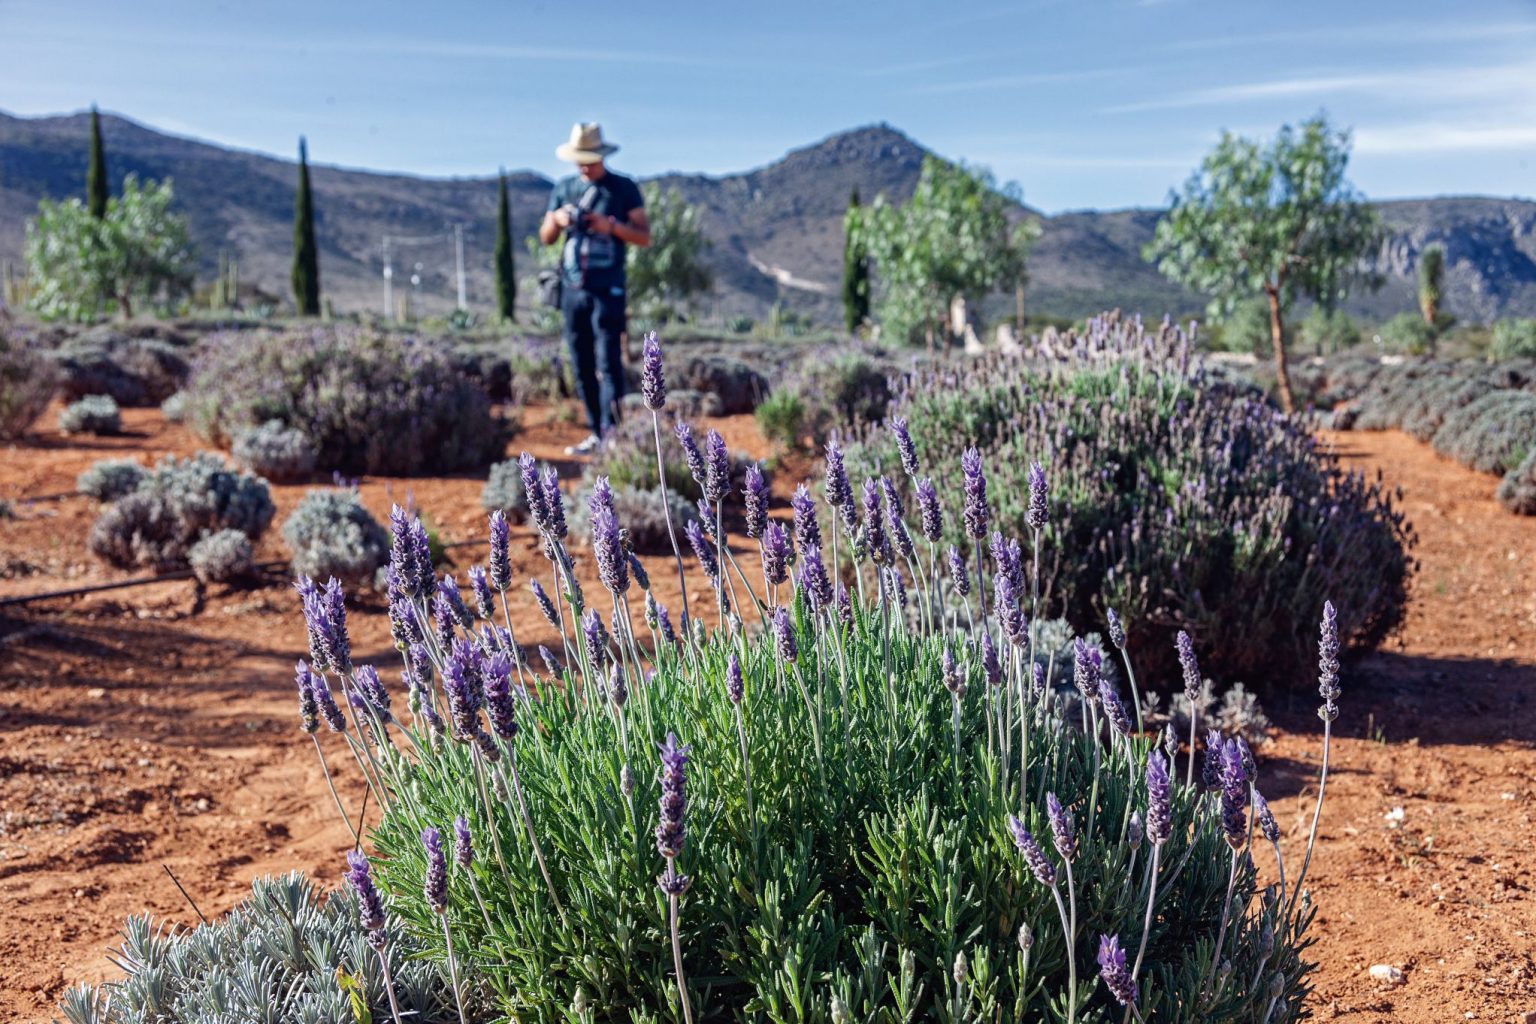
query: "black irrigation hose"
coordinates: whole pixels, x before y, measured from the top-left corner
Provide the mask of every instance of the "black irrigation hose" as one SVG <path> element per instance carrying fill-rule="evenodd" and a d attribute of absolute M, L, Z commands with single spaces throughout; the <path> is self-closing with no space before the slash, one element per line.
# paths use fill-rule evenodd
<path fill-rule="evenodd" d="M 14 606 L 54 599 L 80 596 L 112 590 L 128 588 L 162 582 L 182 580 L 193 578 L 192 569 L 171 572 L 62 590 L 0 598 L 0 607 Z M 284 560 L 259 563 L 252 566 L 252 571 L 265 571 L 281 568 L 289 563 Z M 485 543 L 483 540 L 466 540 L 442 544 L 444 550 Z"/>

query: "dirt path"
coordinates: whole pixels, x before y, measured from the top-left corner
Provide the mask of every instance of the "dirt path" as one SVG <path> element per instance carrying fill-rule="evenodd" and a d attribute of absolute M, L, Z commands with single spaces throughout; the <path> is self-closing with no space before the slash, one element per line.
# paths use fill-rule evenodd
<path fill-rule="evenodd" d="M 289 673 L 304 644 L 293 595 L 281 587 L 198 596 L 191 583 L 167 584 L 36 606 L 0 622 L 0 894 L 0 1003 L 17 1021 L 49 1021 L 64 986 L 113 972 L 104 955 L 125 915 L 147 911 L 185 925 L 196 918 L 161 866 L 169 867 L 209 917 L 237 903 L 254 875 L 300 869 L 333 881 L 350 838 L 335 817 L 309 741 L 296 727 Z M 1364 1021 L 1516 1020 L 1536 1007 L 1536 907 L 1531 798 L 1536 795 L 1536 589 L 1536 522 L 1507 515 L 1491 499 L 1492 481 L 1444 461 L 1404 436 L 1344 434 L 1334 438 L 1350 459 L 1399 483 L 1422 540 L 1412 610 L 1400 639 L 1348 675 L 1320 848 L 1310 876 L 1319 904 L 1315 1014 Z M 21 520 L 0 524 L 0 595 L 112 578 L 83 551 L 92 510 L 82 498 L 21 507 Z M 71 487 L 75 473 L 113 449 L 152 454 L 192 451 L 196 441 L 153 411 L 129 411 L 132 437 L 85 447 L 50 436 L 0 457 L 0 497 L 34 497 Z M 1283 727 L 1262 755 L 1261 778 L 1294 847 L 1303 840 L 1314 794 L 1319 733 L 1310 696 L 1268 709 Z M 409 492 L 451 540 L 480 536 L 479 479 L 365 480 L 363 496 L 377 516 Z M 551 457 L 582 432 L 552 420 L 533 424 L 514 445 Z M 365 657 L 389 646 L 382 608 L 360 608 L 351 616 L 356 646 Z M 724 428 L 733 446 L 764 450 L 749 417 Z M 518 528 L 514 548 L 521 572 L 541 563 L 529 530 Z M 1405 985 L 1381 989 L 1366 974 L 1374 962 L 1403 968 Z M 275 488 L 280 521 L 305 488 Z M 654 560 L 651 576 L 665 601 L 671 562 Z M 774 485 L 786 495 L 801 474 L 789 468 Z M 361 786 L 334 757 L 346 794 Z M 541 623 L 528 599 L 519 622 Z M 1389 829 L 1386 814 L 1402 807 L 1401 825 Z M 460 572 L 480 552 L 459 553 Z"/>

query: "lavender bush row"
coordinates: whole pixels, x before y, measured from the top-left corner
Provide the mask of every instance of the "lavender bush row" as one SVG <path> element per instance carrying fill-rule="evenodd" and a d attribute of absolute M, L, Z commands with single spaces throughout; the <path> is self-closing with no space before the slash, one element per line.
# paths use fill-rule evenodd
<path fill-rule="evenodd" d="M 18 439 L 29 429 L 45 409 L 58 389 L 60 374 L 34 338 L 8 322 L 0 321 L 0 440 Z"/>
<path fill-rule="evenodd" d="M 706 439 L 694 467 L 706 501 L 687 532 L 705 584 L 693 592 L 697 618 L 677 617 L 651 594 L 645 567 L 629 556 L 607 481 L 593 485 L 588 516 L 598 589 L 578 584 L 557 479 L 525 457 L 521 467 L 548 569 L 528 582 L 558 643 L 529 653 L 505 597 L 514 586 L 505 516 L 492 513 L 488 559 L 460 581 L 434 574 L 422 524 L 400 509 L 393 516 L 388 590 L 397 663 L 377 665 L 354 660 L 341 584 L 299 580 L 311 656 L 296 667 L 300 721 L 322 757 L 353 757 L 384 812 L 370 859 L 354 854 L 348 869 L 363 928 L 384 966 L 400 922 L 461 980 L 483 984 L 506 1016 L 524 1021 L 910 1021 L 1170 1019 L 1292 1021 L 1302 1018 L 1310 965 L 1301 957 L 1314 910 L 1303 887 L 1312 841 L 1299 868 L 1283 859 L 1248 747 L 1215 732 L 1182 756 L 1177 736 L 1138 733 L 1121 690 L 1096 647 L 1075 643 L 1069 701 L 1031 655 L 1031 613 L 1041 578 L 1034 543 L 1062 511 L 1047 473 L 1036 471 L 1031 533 L 1017 542 L 990 530 L 998 493 L 991 462 L 970 454 L 960 502 L 947 503 L 925 487 L 918 522 L 887 480 L 856 487 L 834 464 L 820 503 L 811 486 L 796 494 L 792 523 L 760 519 L 756 480 L 741 501 L 765 564 L 761 579 L 731 573 L 717 510 L 733 496 L 720 443 Z M 1319 686 L 1326 741 L 1338 708 L 1339 621 L 1320 601 Z M 919 555 L 938 519 L 988 537 L 941 575 Z M 1110 642 L 1134 681 L 1125 640 L 1141 623 L 1111 619 Z M 665 402 L 658 349 L 647 395 L 653 409 Z M 964 593 L 962 612 L 937 599 L 949 587 Z M 1181 652 L 1188 677 L 1199 680 L 1193 648 Z M 363 799 L 332 792 L 344 815 Z"/>
<path fill-rule="evenodd" d="M 974 446 L 992 468 L 993 527 L 1021 534 L 1030 559 L 1039 540 L 1040 586 L 1036 615 L 1066 618 L 1082 631 L 1099 628 L 1112 608 L 1132 623 L 1128 647 L 1154 684 L 1172 677 L 1172 637 L 1181 630 L 1192 636 L 1204 667 L 1217 678 L 1289 687 L 1299 685 L 1317 648 L 1306 626 L 1326 596 L 1338 598 L 1347 645 L 1369 650 L 1401 620 L 1414 536 L 1384 485 L 1346 471 L 1301 425 L 1278 414 L 1256 392 L 1207 378 L 1190 353 L 1189 337 L 1171 325 L 1149 330 L 1133 319 L 1091 320 L 1086 333 L 1059 335 L 1028 359 L 1001 355 L 920 370 L 909 375 L 891 413 L 907 420 L 922 470 L 942 495 L 961 491 L 963 452 Z M 890 473 L 909 497 L 917 492 L 888 430 L 870 430 L 848 456 L 849 464 Z M 1030 522 L 1030 465 L 1038 460 L 1048 475 L 1053 516 L 1037 532 Z M 951 517 L 938 541 L 966 550 L 987 535 Z"/>
<path fill-rule="evenodd" d="M 300 331 L 227 333 L 207 339 L 185 392 L 186 421 L 206 439 L 224 445 L 243 429 L 275 421 L 308 437 L 319 469 L 397 475 L 449 471 L 482 465 L 501 454 L 508 425 L 493 416 L 489 399 L 475 381 L 456 369 L 446 349 L 432 340 L 383 336 L 348 327 L 318 328 Z"/>

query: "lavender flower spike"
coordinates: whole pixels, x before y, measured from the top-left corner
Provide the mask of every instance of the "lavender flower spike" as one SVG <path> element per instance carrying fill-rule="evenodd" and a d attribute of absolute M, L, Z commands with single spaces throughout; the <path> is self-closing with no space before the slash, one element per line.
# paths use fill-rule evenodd
<path fill-rule="evenodd" d="M 662 763 L 661 774 L 660 821 L 656 829 L 657 850 L 662 856 L 673 859 L 681 855 L 686 839 L 686 795 L 686 769 L 691 747 L 679 745 L 676 734 L 669 732 L 660 753 Z"/>
<path fill-rule="evenodd" d="M 707 473 L 703 454 L 694 436 L 692 426 L 685 421 L 679 420 L 674 427 L 674 433 L 683 451 L 684 456 L 692 476 L 701 487 L 705 485 Z"/>
<path fill-rule="evenodd" d="M 898 417 L 891 420 L 890 428 L 895 440 L 903 470 L 911 478 L 916 479 L 919 469 L 915 445 L 910 433 L 908 422 L 903 418 Z"/>
<path fill-rule="evenodd" d="M 1235 741 L 1230 741 L 1224 746 L 1221 779 L 1221 821 L 1225 839 L 1234 851 L 1242 849 L 1247 839 L 1249 782 L 1242 763 L 1241 749 Z"/>
<path fill-rule="evenodd" d="M 714 586 L 718 587 L 720 582 L 719 569 L 714 547 L 706 536 L 698 519 L 693 519 L 688 522 L 685 533 L 706 575 Z"/>
<path fill-rule="evenodd" d="M 1123 623 L 1113 608 L 1107 610 L 1106 614 L 1108 634 L 1112 644 L 1119 650 L 1124 651 L 1127 639 Z"/>
<path fill-rule="evenodd" d="M 472 835 L 467 820 L 463 815 L 459 815 L 454 821 L 454 858 L 459 867 L 467 870 L 471 868 L 474 860 L 474 851 Z"/>
<path fill-rule="evenodd" d="M 519 468 L 531 519 L 537 529 L 546 534 L 550 532 L 550 510 L 547 504 L 541 477 L 534 457 L 524 450 L 519 457 Z"/>
<path fill-rule="evenodd" d="M 816 512 L 816 504 L 807 484 L 800 484 L 791 500 L 796 545 L 801 551 L 808 552 L 821 547 L 822 538 Z"/>
<path fill-rule="evenodd" d="M 619 525 L 614 509 L 612 491 L 606 476 L 599 476 L 596 481 L 589 499 L 591 542 L 599 576 L 605 587 L 617 597 L 622 597 L 629 588 L 629 565 L 622 543 Z"/>
<path fill-rule="evenodd" d="M 779 656 L 786 662 L 792 664 L 798 659 L 798 647 L 793 624 L 787 608 L 781 606 L 773 614 L 772 625 Z"/>
<path fill-rule="evenodd" d="M 1147 836 L 1154 845 L 1159 845 L 1170 839 L 1172 829 L 1171 784 L 1168 761 L 1160 751 L 1155 750 L 1149 755 L 1146 776 L 1148 807 L 1146 822 Z"/>
<path fill-rule="evenodd" d="M 845 466 L 843 452 L 836 442 L 830 441 L 825 446 L 826 480 L 825 498 L 829 506 L 840 509 L 853 503 L 853 492 Z"/>
<path fill-rule="evenodd" d="M 655 331 L 647 333 L 644 339 L 642 363 L 642 393 L 646 406 L 654 412 L 660 411 L 665 406 L 666 396 L 666 386 L 662 350 Z"/>
<path fill-rule="evenodd" d="M 1330 601 L 1326 601 L 1324 607 L 1323 617 L 1321 621 L 1319 655 L 1319 694 L 1324 699 L 1318 713 L 1320 718 L 1329 723 L 1336 721 L 1338 714 L 1337 700 L 1341 692 L 1338 683 L 1340 643 L 1336 610 Z"/>
<path fill-rule="evenodd" d="M 1176 648 L 1183 675 L 1184 695 L 1192 704 L 1199 699 L 1202 681 L 1191 637 L 1187 632 L 1180 630 L 1175 639 Z"/>
<path fill-rule="evenodd" d="M 744 698 L 744 677 L 742 669 L 737 653 L 733 651 L 729 657 L 727 666 L 726 683 L 727 694 L 733 704 L 740 705 Z"/>
<path fill-rule="evenodd" d="M 926 540 L 935 544 L 941 539 L 943 530 L 943 513 L 935 485 L 931 478 L 925 478 L 916 484 L 916 498 L 920 513 L 921 531 Z"/>
<path fill-rule="evenodd" d="M 762 563 L 765 580 L 771 586 L 775 587 L 784 583 L 787 579 L 790 564 L 794 559 L 789 533 L 781 523 L 776 520 L 768 523 L 763 536 Z"/>
<path fill-rule="evenodd" d="M 769 489 L 765 481 L 759 464 L 754 462 L 745 469 L 743 492 L 745 531 L 750 539 L 760 539 L 767 524 Z"/>
<path fill-rule="evenodd" d="M 730 461 L 728 449 L 722 436 L 713 428 L 706 433 L 705 450 L 705 466 L 706 474 L 703 483 L 705 498 L 718 508 L 730 489 Z"/>
<path fill-rule="evenodd" d="M 968 596 L 971 588 L 968 568 L 964 557 L 956 546 L 952 545 L 948 548 L 947 557 L 949 574 L 956 591 L 962 598 Z"/>
<path fill-rule="evenodd" d="M 548 594 L 537 579 L 530 579 L 530 588 L 541 611 L 547 621 L 557 629 L 561 629 L 561 621 L 552 601 Z"/>
<path fill-rule="evenodd" d="M 1053 792 L 1046 794 L 1047 813 L 1053 836 L 1053 842 L 1058 853 L 1065 861 L 1072 861 L 1079 850 L 1072 817 Z"/>
<path fill-rule="evenodd" d="M 354 849 L 347 854 L 348 869 L 344 877 L 357 895 L 360 925 L 369 932 L 368 942 L 376 948 L 380 948 L 384 941 L 383 930 L 387 921 L 383 901 L 371 875 L 371 869 L 367 855 Z"/>
<path fill-rule="evenodd" d="M 1048 488 L 1044 470 L 1040 463 L 1036 462 L 1031 465 L 1028 475 L 1029 491 L 1025 521 L 1032 531 L 1039 531 L 1046 525 L 1048 516 L 1047 495 Z"/>
<path fill-rule="evenodd" d="M 1100 966 L 1100 977 L 1116 1000 L 1123 1006 L 1134 1006 L 1140 997 L 1138 987 L 1127 967 L 1125 951 L 1121 947 L 1117 936 L 1101 935 L 1097 960 Z"/>
<path fill-rule="evenodd" d="M 473 566 L 468 569 L 467 573 L 476 605 L 476 612 L 482 620 L 490 620 L 494 613 L 494 595 L 485 568 L 480 566 Z"/>
<path fill-rule="evenodd" d="M 1008 825 L 1017 846 L 1021 852 L 1028 867 L 1042 886 L 1051 887 L 1055 885 L 1057 878 L 1055 867 L 1050 862 L 1045 852 L 1033 835 L 1016 816 L 1009 815 Z"/>
<path fill-rule="evenodd" d="M 1132 731 L 1132 724 L 1128 713 L 1114 685 L 1108 679 L 1100 677 L 1098 688 L 1098 696 L 1111 726 L 1123 736 L 1129 736 Z"/>
<path fill-rule="evenodd" d="M 313 680 L 314 676 L 306 662 L 299 660 L 296 667 L 296 680 L 299 697 L 301 727 L 306 733 L 313 734 L 319 730 L 318 712 L 318 706 L 315 696 Z"/>
<path fill-rule="evenodd" d="M 980 453 L 974 446 L 963 452 L 962 461 L 965 501 L 963 518 L 968 535 L 974 539 L 980 540 L 986 537 L 990 518 L 990 511 L 987 494 L 987 485 Z"/>
<path fill-rule="evenodd" d="M 497 592 L 504 593 L 511 587 L 512 576 L 509 547 L 509 523 L 503 511 L 498 509 L 491 513 L 489 522 L 490 532 L 489 581 Z"/>
<path fill-rule="evenodd" d="M 448 894 L 447 867 L 441 832 L 436 827 L 426 827 L 421 833 L 421 840 L 426 853 L 427 863 L 424 881 L 424 895 L 428 904 L 435 913 L 442 914 L 446 913 L 448 906 Z"/>

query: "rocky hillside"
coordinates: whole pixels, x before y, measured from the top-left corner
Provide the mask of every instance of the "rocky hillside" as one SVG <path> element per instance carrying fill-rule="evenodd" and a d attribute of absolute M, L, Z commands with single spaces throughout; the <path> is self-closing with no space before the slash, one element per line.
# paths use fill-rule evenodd
<path fill-rule="evenodd" d="M 837 320 L 843 213 L 851 190 L 903 199 L 913 188 L 926 150 L 889 126 L 871 126 L 835 135 L 756 170 L 726 176 L 670 175 L 658 179 L 703 208 L 717 276 L 717 293 L 708 305 L 717 313 L 762 316 L 775 300 L 828 321 Z M 495 203 L 494 180 L 422 178 L 319 166 L 313 168 L 324 288 L 340 309 L 380 307 L 383 236 L 418 239 L 393 245 L 399 283 L 420 263 L 422 306 L 436 310 L 450 308 L 454 289 L 450 225 L 465 224 L 470 302 L 483 308 L 492 302 L 490 261 Z M 114 185 L 126 174 L 174 178 L 180 207 L 189 218 L 205 276 L 211 273 L 222 250 L 238 257 L 244 281 L 286 297 L 294 178 L 292 162 L 167 135 L 119 117 L 104 117 L 104 133 Z M 1381 203 L 1379 208 L 1390 231 L 1377 260 L 1388 281 L 1379 293 L 1356 300 L 1355 310 L 1379 318 L 1411 308 L 1417 255 L 1430 243 L 1444 244 L 1448 255 L 1447 309 L 1465 321 L 1509 315 L 1536 316 L 1536 203 L 1514 199 L 1439 198 Z M 1200 299 L 1172 286 L 1139 258 L 1158 218 L 1158 210 L 1076 211 L 1042 218 L 1044 233 L 1032 259 L 1029 305 L 1037 311 L 1076 316 L 1114 304 L 1155 314 L 1196 312 Z M 20 262 L 25 221 L 42 197 L 62 198 L 82 191 L 88 117 L 26 118 L 0 115 L 0 261 Z M 510 175 L 516 231 L 532 233 L 551 183 L 536 173 Z M 322 139 L 311 150 L 323 154 Z"/>

